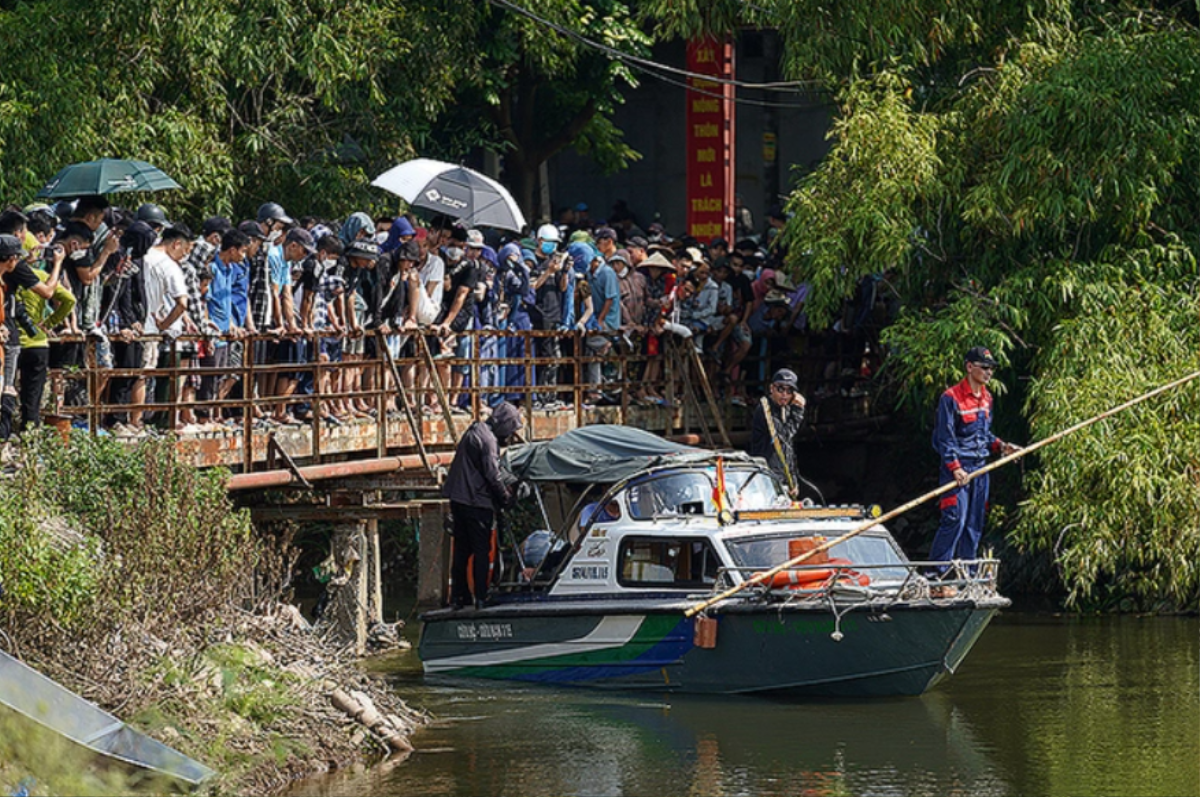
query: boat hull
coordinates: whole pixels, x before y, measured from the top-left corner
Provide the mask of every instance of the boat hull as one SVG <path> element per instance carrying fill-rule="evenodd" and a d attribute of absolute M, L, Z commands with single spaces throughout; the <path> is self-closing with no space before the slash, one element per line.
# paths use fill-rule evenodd
<path fill-rule="evenodd" d="M 719 694 L 757 693 L 786 697 L 833 696 L 856 697 L 921 694 L 956 669 L 993 615 L 1008 602 L 1001 599 L 980 604 L 974 602 L 893 604 L 883 609 L 847 608 L 838 621 L 827 606 L 745 604 L 710 613 L 717 626 L 715 646 L 702 648 L 695 644 L 695 620 L 684 618 L 680 607 L 575 604 L 549 607 L 499 606 L 477 611 L 432 613 L 424 617 L 420 653 L 427 675 L 500 679 L 593 687 Z"/>

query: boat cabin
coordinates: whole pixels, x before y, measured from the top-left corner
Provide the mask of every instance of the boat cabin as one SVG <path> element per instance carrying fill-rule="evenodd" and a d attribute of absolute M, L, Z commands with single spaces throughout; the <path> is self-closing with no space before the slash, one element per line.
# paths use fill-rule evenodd
<path fill-rule="evenodd" d="M 674 444 L 641 430 L 605 426 L 581 428 L 549 442 L 531 444 L 509 455 L 508 469 L 535 484 L 544 527 L 526 535 L 514 528 L 500 546 L 508 548 L 498 592 L 555 597 L 624 597 L 702 594 L 737 583 L 859 525 L 867 515 L 861 507 L 796 507 L 764 463 L 739 452 L 717 453 Z M 840 560 L 873 564 L 871 579 L 904 581 L 907 558 L 882 526 L 836 546 L 827 554 Z M 623 458 L 606 453 L 616 444 L 638 452 Z M 723 508 L 716 505 L 723 479 Z"/>

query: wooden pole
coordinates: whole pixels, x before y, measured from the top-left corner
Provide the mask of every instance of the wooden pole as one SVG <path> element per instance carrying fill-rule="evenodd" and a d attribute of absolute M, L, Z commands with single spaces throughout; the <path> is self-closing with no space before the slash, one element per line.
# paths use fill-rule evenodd
<path fill-rule="evenodd" d="M 880 517 L 866 521 L 840 537 L 828 541 L 769 570 L 757 574 L 751 578 L 719 594 L 689 607 L 683 614 L 689 618 L 722 601 L 748 588 L 770 580 L 778 573 L 797 566 L 810 558 L 860 534 L 892 519 L 938 496 L 958 488 L 958 483 L 951 481 L 886 513 Z M 1054 434 L 1044 439 L 999 459 L 968 475 L 968 481 L 1022 458 L 1075 432 L 1200 377 L 1200 370 L 1183 377 Z"/>

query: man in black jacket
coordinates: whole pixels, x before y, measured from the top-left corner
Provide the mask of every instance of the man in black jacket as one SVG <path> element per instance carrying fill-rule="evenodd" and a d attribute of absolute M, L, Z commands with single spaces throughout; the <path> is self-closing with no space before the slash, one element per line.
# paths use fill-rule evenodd
<path fill-rule="evenodd" d="M 473 557 L 472 570 L 475 608 L 482 608 L 487 599 L 491 537 L 496 509 L 511 503 L 511 491 L 501 478 L 499 466 L 499 448 L 507 444 L 522 426 L 519 409 L 504 401 L 494 411 L 489 420 L 472 423 L 460 440 L 442 492 L 450 501 L 453 526 L 454 551 L 451 571 L 453 607 L 460 608 L 467 606 L 472 598 L 467 579 L 468 561 Z"/>
<path fill-rule="evenodd" d="M 765 459 L 772 471 L 788 489 L 793 498 L 797 498 L 799 481 L 794 439 L 803 421 L 806 401 L 803 395 L 798 392 L 798 376 L 790 369 L 781 369 L 773 375 L 769 398 L 763 397 L 752 416 L 750 454 Z"/>

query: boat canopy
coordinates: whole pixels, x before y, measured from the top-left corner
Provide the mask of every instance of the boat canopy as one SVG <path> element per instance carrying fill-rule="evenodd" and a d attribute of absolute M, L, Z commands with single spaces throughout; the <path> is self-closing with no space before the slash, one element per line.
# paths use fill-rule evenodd
<path fill-rule="evenodd" d="M 716 452 L 672 442 L 652 433 L 630 427 L 617 425 L 589 425 L 567 432 L 552 440 L 535 442 L 511 447 L 502 459 L 502 466 L 520 479 L 538 482 L 565 482 L 583 484 L 619 482 L 655 466 L 696 464 L 715 460 Z M 719 455 L 727 461 L 749 462 L 752 458 L 741 452 L 724 452 Z"/>

